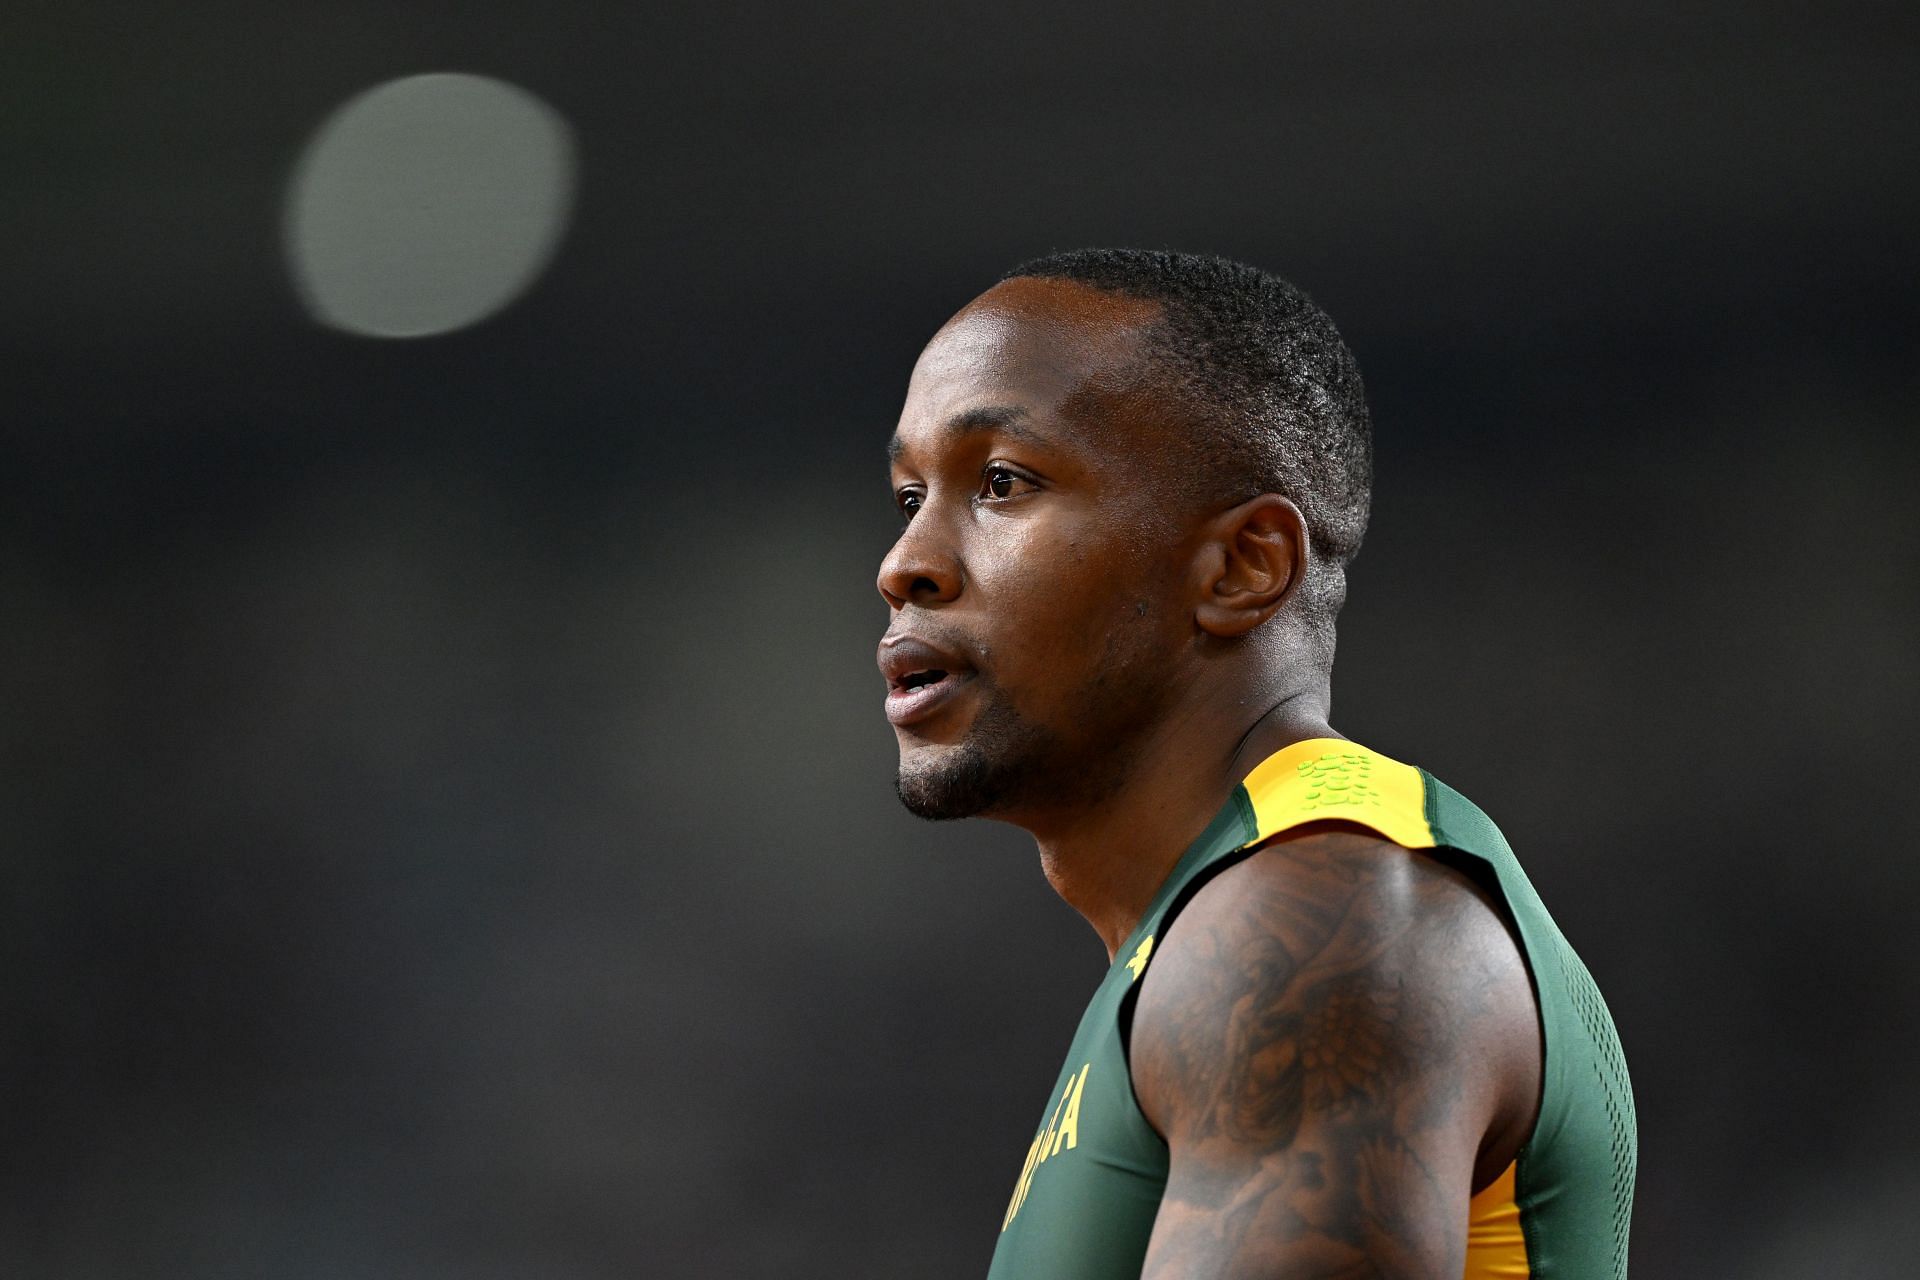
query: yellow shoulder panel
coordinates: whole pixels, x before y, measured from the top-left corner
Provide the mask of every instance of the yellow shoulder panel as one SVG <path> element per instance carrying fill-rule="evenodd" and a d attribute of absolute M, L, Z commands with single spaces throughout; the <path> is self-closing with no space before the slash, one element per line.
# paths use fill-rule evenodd
<path fill-rule="evenodd" d="M 1341 739 L 1310 739 L 1290 745 L 1261 763 L 1243 782 L 1254 810 L 1258 832 L 1255 844 L 1296 825 L 1314 821 L 1339 820 L 1364 825 L 1405 848 L 1431 848 L 1436 842 L 1426 818 L 1424 781 L 1418 770 Z"/>

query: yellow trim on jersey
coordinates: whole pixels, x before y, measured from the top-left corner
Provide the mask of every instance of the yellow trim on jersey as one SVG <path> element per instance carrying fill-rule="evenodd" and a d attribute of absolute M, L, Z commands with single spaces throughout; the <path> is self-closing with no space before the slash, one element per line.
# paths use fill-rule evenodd
<path fill-rule="evenodd" d="M 1470 1201 L 1466 1262 L 1463 1280 L 1529 1280 L 1530 1273 L 1520 1212 L 1515 1198 L 1517 1162 L 1509 1165 L 1501 1175 Z"/>
<path fill-rule="evenodd" d="M 1295 825 L 1322 820 L 1340 820 L 1364 825 L 1405 848 L 1431 848 L 1437 843 L 1425 815 L 1425 783 L 1418 770 L 1341 739 L 1310 739 L 1290 745 L 1261 763 L 1243 782 L 1256 816 L 1257 844 Z"/>

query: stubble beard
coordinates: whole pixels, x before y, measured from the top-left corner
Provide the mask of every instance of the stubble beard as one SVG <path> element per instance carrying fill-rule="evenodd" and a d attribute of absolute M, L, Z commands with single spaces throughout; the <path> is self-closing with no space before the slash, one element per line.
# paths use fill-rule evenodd
<path fill-rule="evenodd" d="M 1075 700 L 1080 709 L 1072 738 L 1023 716 L 1002 690 L 987 687 L 985 704 L 962 740 L 941 752 L 922 752 L 902 761 L 895 782 L 902 805 L 919 818 L 940 821 L 971 817 L 1004 817 L 1021 810 L 1083 806 L 1103 802 L 1122 788 L 1135 762 L 1143 728 L 1164 712 L 1169 670 L 1163 656 L 1110 634 L 1099 672 Z"/>
<path fill-rule="evenodd" d="M 938 821 L 993 815 L 1017 805 L 1058 750 L 1056 736 L 1023 718 L 1003 697 L 993 697 L 977 717 L 963 740 L 940 752 L 920 752 L 911 760 L 902 759 L 895 785 L 902 804 L 917 817 Z"/>

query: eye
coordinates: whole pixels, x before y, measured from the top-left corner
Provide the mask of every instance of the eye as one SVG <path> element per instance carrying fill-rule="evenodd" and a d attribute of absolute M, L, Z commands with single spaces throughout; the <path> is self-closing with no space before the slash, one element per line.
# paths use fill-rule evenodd
<path fill-rule="evenodd" d="M 1004 499 L 1015 495 L 1017 485 L 1025 484 L 1032 487 L 1032 481 L 1008 468 L 998 464 L 990 464 L 983 473 L 983 493 L 997 499 Z"/>
<path fill-rule="evenodd" d="M 922 506 L 924 501 L 923 495 L 913 490 L 903 490 L 896 494 L 896 505 L 904 519 L 910 521 Z"/>

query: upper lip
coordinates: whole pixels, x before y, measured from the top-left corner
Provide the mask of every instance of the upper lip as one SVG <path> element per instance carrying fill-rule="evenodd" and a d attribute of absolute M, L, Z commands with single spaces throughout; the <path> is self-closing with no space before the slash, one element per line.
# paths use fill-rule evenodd
<path fill-rule="evenodd" d="M 881 640 L 877 653 L 878 666 L 892 688 L 900 688 L 904 678 L 913 673 L 937 670 L 955 674 L 971 671 L 972 667 L 948 648 L 920 636 L 906 633 L 890 633 Z"/>

